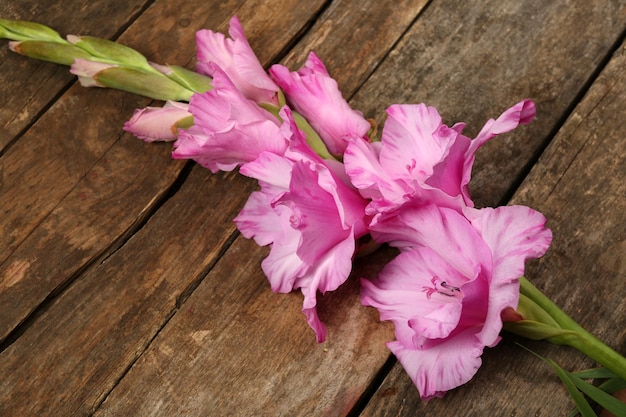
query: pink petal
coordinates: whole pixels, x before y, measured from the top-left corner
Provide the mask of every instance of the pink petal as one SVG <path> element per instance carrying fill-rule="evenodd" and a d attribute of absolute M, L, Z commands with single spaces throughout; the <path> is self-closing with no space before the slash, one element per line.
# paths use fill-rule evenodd
<path fill-rule="evenodd" d="M 371 227 L 371 234 L 377 242 L 389 242 L 394 246 L 406 250 L 421 246 L 426 246 L 431 248 L 460 272 L 469 277 L 476 276 L 479 269 L 484 273 L 491 274 L 491 254 L 489 248 L 474 228 L 470 224 L 466 218 L 453 209 L 431 205 L 427 206 L 406 206 L 402 209 L 381 218 L 377 224 Z"/>
<path fill-rule="evenodd" d="M 271 75 L 286 95 L 289 103 L 297 112 L 303 115 L 320 136 L 332 154 L 342 155 L 349 141 L 364 137 L 370 128 L 369 122 L 363 118 L 361 114 L 350 108 L 338 88 L 336 81 L 330 77 L 322 63 L 316 55 L 311 52 L 304 68 L 297 72 L 292 72 L 287 68 L 281 65 L 274 65 L 270 70 Z"/>
<path fill-rule="evenodd" d="M 118 66 L 116 65 L 91 61 L 78 58 L 75 59 L 70 68 L 70 73 L 78 76 L 80 84 L 85 87 L 104 87 L 96 81 L 95 76 L 101 71 Z"/>
<path fill-rule="evenodd" d="M 394 178 L 403 178 L 407 180 L 416 179 L 423 181 L 432 174 L 434 165 L 441 161 L 446 149 L 451 146 L 458 133 L 444 126 L 436 109 L 422 104 L 415 105 L 393 105 L 388 108 L 387 112 L 389 116 L 385 123 L 382 136 L 383 146 L 380 157 L 381 163 Z"/>
<path fill-rule="evenodd" d="M 212 84 L 214 88 L 207 92 L 193 95 L 191 100 L 189 109 L 196 119 L 194 123 L 210 131 L 219 131 L 233 121 L 245 124 L 267 120 L 274 122 L 278 127 L 280 124 L 277 118 L 254 102 L 245 97 L 237 88 L 227 74 L 218 67 L 211 63 L 209 67 L 213 68 L 213 77 Z"/>
<path fill-rule="evenodd" d="M 171 156 L 175 159 L 192 159 L 213 172 L 221 171 L 229 171 L 242 164 L 255 160 L 263 152 L 269 152 L 282 153 L 286 146 L 286 141 L 280 134 L 278 127 L 270 121 L 266 121 L 243 125 L 233 123 L 228 129 L 208 135 L 203 134 L 194 129 L 183 130 L 174 145 L 175 149 Z"/>
<path fill-rule="evenodd" d="M 381 315 L 381 320 L 392 320 L 396 328 L 396 338 L 406 344 L 422 341 L 427 338 L 445 338 L 458 326 L 461 316 L 464 285 L 476 278 L 464 276 L 432 249 L 425 247 L 421 247 L 414 250 L 402 253 L 385 266 L 377 278 L 371 282 L 362 279 L 361 303 L 365 305 L 376 307 Z"/>
<path fill-rule="evenodd" d="M 353 184 L 361 193 L 364 197 L 376 200 L 384 199 L 390 201 L 399 205 L 406 200 L 406 195 L 410 193 L 411 189 L 404 182 L 393 179 L 390 172 L 383 167 L 379 159 L 382 143 L 378 142 L 370 143 L 363 141 L 352 141 L 348 145 L 344 154 L 344 164 Z"/>
<path fill-rule="evenodd" d="M 267 193 L 277 196 L 289 190 L 289 185 L 294 162 L 276 153 L 266 152 L 262 152 L 256 159 L 241 166 L 239 173 L 258 180 L 262 187 Z"/>
<path fill-rule="evenodd" d="M 471 143 L 466 155 L 466 159 L 463 170 L 463 175 L 462 186 L 464 187 L 466 200 L 469 200 L 469 192 L 466 188 L 470 181 L 472 168 L 475 158 L 476 151 L 485 143 L 497 135 L 511 131 L 521 124 L 528 124 L 534 119 L 536 110 L 535 104 L 530 100 L 523 100 L 507 110 L 495 120 L 490 119 Z"/>
<path fill-rule="evenodd" d="M 518 280 L 524 273 L 524 264 L 527 259 L 538 258 L 546 252 L 550 244 L 552 236 L 551 231 L 545 227 L 546 218 L 540 213 L 525 206 L 507 206 L 494 209 L 489 208 L 478 210 L 466 210 L 473 224 L 480 232 L 493 254 L 493 270 L 489 293 L 489 309 L 485 318 L 483 328 L 478 335 L 485 345 L 491 346 L 499 340 L 498 335 L 502 327 L 501 312 L 507 308 L 516 308 L 519 300 L 519 285 Z"/>
<path fill-rule="evenodd" d="M 324 342 L 326 336 L 326 329 L 319 319 L 316 309 L 318 291 L 323 294 L 328 291 L 333 291 L 346 281 L 351 272 L 352 264 L 352 258 L 355 248 L 355 241 L 350 232 L 345 239 L 329 249 L 305 275 L 297 279 L 295 286 L 300 288 L 304 295 L 303 308 L 302 310 L 306 317 L 308 324 L 312 327 L 316 334 L 318 343 Z"/>
<path fill-rule="evenodd" d="M 137 109 L 134 113 L 131 119 L 124 124 L 123 129 L 131 133 L 137 137 L 147 142 L 160 141 L 170 141 L 175 140 L 178 136 L 178 132 L 175 126 L 182 119 L 192 116 L 188 109 L 188 105 L 184 103 L 168 101 L 163 107 L 147 107 L 143 109 Z"/>
<path fill-rule="evenodd" d="M 470 150 L 470 154 L 475 153 L 477 149 L 489 140 L 497 135 L 508 132 L 513 130 L 521 124 L 528 124 L 534 119 L 536 112 L 536 105 L 530 100 L 527 99 L 520 102 L 508 109 L 495 120 L 490 119 L 472 142 Z"/>
<path fill-rule="evenodd" d="M 213 77 L 215 73 L 216 66 L 221 68 L 233 82 L 237 88 L 245 97 L 258 103 L 266 102 L 277 105 L 276 95 L 278 88 L 265 71 L 248 42 L 246 38 L 241 25 L 237 17 L 233 17 L 230 22 L 229 33 L 232 39 L 228 39 L 222 34 L 207 30 L 197 31 L 196 36 L 198 61 L 197 68 L 198 72 Z M 217 66 L 211 65 L 212 62 Z"/>
<path fill-rule="evenodd" d="M 387 345 L 398 359 L 416 386 L 422 398 L 427 399 L 434 397 L 442 397 L 445 392 L 466 383 L 475 375 L 482 363 L 481 358 L 483 346 L 473 333 L 471 328 L 458 334 L 452 339 L 448 339 L 435 346 L 420 350 L 409 345 L 405 345 L 398 341 L 389 342 Z"/>
<path fill-rule="evenodd" d="M 278 119 L 256 104 L 242 96 L 229 79 L 220 69 L 216 69 L 213 81 L 213 89 L 205 93 L 192 95 L 188 110 L 194 115 L 194 126 L 180 132 L 172 157 L 176 159 L 192 159 L 214 172 L 220 170 L 229 171 L 242 164 L 252 161 L 264 151 L 283 154 L 288 144 L 288 138 L 284 138 Z"/>

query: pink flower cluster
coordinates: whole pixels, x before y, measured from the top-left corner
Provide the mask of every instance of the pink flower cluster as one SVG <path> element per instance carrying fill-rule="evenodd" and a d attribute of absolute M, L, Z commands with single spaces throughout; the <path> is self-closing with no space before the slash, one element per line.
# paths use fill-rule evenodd
<path fill-rule="evenodd" d="M 525 259 L 543 256 L 552 238 L 542 214 L 523 206 L 475 209 L 468 189 L 475 152 L 488 140 L 533 120 L 536 106 L 526 99 L 488 122 L 473 140 L 463 134 L 463 124 L 446 127 L 436 109 L 423 105 L 391 105 L 380 140 L 369 136 L 371 124 L 347 104 L 320 59 L 312 52 L 303 68 L 296 72 L 277 64 L 266 73 L 248 43 L 237 18 L 231 19 L 230 38 L 208 30 L 197 32 L 198 72 L 212 77 L 212 90 L 193 95 L 188 106 L 169 104 L 163 109 L 139 110 L 125 128 L 146 140 L 176 138 L 173 158 L 190 158 L 214 172 L 238 169 L 241 174 L 257 180 L 260 190 L 253 192 L 235 222 L 242 234 L 263 246 L 270 245 L 270 254 L 261 264 L 274 292 L 288 292 L 299 288 L 304 296 L 303 311 L 319 342 L 326 339 L 326 330 L 316 312 L 317 294 L 335 290 L 349 278 L 357 239 L 369 234 L 377 242 L 399 248 L 401 254 L 388 264 L 376 279 L 362 278 L 362 304 L 379 309 L 381 319 L 394 322 L 396 340 L 387 344 L 412 378 L 422 397 L 431 398 L 471 380 L 480 365 L 483 348 L 497 344 L 502 326 L 502 311 L 516 307 L 519 299 L 519 278 L 523 275 Z M 193 115 L 194 126 L 171 133 L 172 120 Z M 281 104 L 283 93 L 287 104 Z"/>

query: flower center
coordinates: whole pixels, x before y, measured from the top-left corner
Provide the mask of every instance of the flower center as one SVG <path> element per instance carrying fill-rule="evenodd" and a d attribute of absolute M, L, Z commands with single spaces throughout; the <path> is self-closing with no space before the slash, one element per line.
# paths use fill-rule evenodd
<path fill-rule="evenodd" d="M 427 299 L 430 299 L 435 292 L 444 296 L 459 299 L 463 298 L 460 288 L 449 284 L 445 281 L 436 276 L 431 279 L 432 287 L 423 287 L 422 291 L 426 293 Z"/>

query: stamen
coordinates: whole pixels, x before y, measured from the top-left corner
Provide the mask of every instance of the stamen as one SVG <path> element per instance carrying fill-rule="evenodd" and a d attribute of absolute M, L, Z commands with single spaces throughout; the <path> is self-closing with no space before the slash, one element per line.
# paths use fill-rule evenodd
<path fill-rule="evenodd" d="M 427 300 L 431 298 L 433 293 L 437 293 L 447 297 L 458 298 L 462 298 L 462 294 L 460 288 L 449 284 L 445 281 L 440 280 L 440 277 L 435 276 L 431 279 L 432 287 L 423 287 L 422 291 L 426 293 Z"/>

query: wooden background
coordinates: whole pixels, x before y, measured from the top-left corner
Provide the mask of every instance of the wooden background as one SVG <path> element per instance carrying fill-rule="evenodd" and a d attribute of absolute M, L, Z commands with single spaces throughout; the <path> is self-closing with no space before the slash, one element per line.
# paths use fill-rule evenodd
<path fill-rule="evenodd" d="M 391 325 L 379 322 L 377 311 L 359 305 L 357 279 L 321 300 L 320 315 L 329 327 L 328 342 L 317 344 L 301 313 L 301 294 L 272 294 L 259 266 L 268 251 L 239 236 L 232 222 L 256 184 L 234 173 L 214 175 L 191 162 L 170 160 L 171 144 L 145 144 L 120 129 L 135 109 L 151 101 L 119 91 L 82 88 L 66 68 L 21 57 L 8 51 L 4 40 L 0 45 L 0 374 L 0 415 L 6 416 L 550 416 L 565 415 L 573 407 L 567 393 L 551 369 L 521 349 L 508 334 L 497 347 L 484 351 L 482 368 L 471 382 L 448 393 L 442 400 L 421 401 L 413 384 L 383 345 L 394 336 Z M 117 40 L 144 53 L 152 61 L 194 67 L 194 31 L 205 28 L 226 32 L 231 15 L 239 16 L 252 46 L 266 67 L 277 61 L 298 69 L 309 50 L 317 51 L 352 106 L 382 124 L 385 108 L 394 103 L 427 103 L 438 108 L 447 124 L 466 120 L 471 136 L 488 120 L 527 96 L 537 103 L 538 117 L 532 124 L 490 142 L 479 151 L 471 186 L 476 205 L 525 204 L 545 213 L 555 237 L 545 258 L 528 263 L 527 276 L 580 323 L 620 352 L 626 354 L 626 143 L 623 122 L 626 118 L 626 1 L 404 0 L 389 1 L 203 0 L 74 0 L 70 6 L 62 0 L 0 0 L 0 18 L 40 21 L 64 34 L 91 35 Z M 522 341 L 527 346 L 573 371 L 594 365 L 569 348 Z M 384 250 L 356 264 L 353 278 L 374 275 L 394 254 Z"/>

